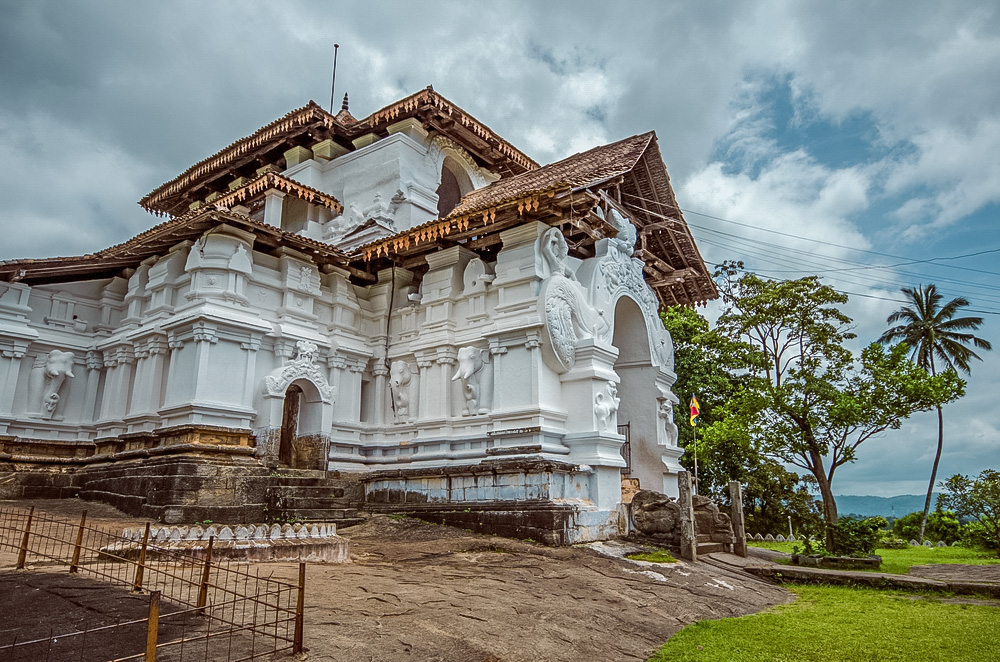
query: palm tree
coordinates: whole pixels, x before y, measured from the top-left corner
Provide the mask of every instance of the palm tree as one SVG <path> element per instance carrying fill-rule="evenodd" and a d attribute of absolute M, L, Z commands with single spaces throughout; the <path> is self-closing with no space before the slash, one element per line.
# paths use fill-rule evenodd
<path fill-rule="evenodd" d="M 903 323 L 890 327 L 878 340 L 883 343 L 905 342 L 912 350 L 911 359 L 934 376 L 939 366 L 970 374 L 969 360 L 973 359 L 982 360 L 968 345 L 984 350 L 991 350 L 991 343 L 968 332 L 976 330 L 984 321 L 981 317 L 954 317 L 960 309 L 969 305 L 969 301 L 963 297 L 956 297 L 941 307 L 942 296 L 934 284 L 915 288 L 903 287 L 902 291 L 912 302 L 891 314 L 887 319 L 887 324 Z M 920 530 L 920 542 L 923 542 L 925 529 L 943 444 L 943 418 L 941 406 L 937 405 L 938 442 L 924 507 Z"/>

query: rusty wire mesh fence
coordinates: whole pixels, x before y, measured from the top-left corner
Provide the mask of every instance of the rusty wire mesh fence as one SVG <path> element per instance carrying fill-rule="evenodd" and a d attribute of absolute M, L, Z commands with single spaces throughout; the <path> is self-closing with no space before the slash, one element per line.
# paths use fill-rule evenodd
<path fill-rule="evenodd" d="M 280 654 L 302 652 L 305 565 L 300 563 L 297 584 L 261 575 L 259 569 L 235 562 L 212 560 L 212 540 L 206 548 L 191 554 L 153 544 L 148 525 L 141 541 L 124 540 L 120 532 L 86 524 L 86 512 L 76 521 L 43 515 L 31 509 L 0 507 L 0 549 L 17 555 L 16 568 L 30 566 L 39 571 L 66 572 L 121 588 L 122 604 L 143 595 L 142 612 L 131 618 L 120 612 L 112 622 L 92 622 L 60 632 L 55 625 L 46 636 L 18 636 L 18 632 L 0 632 L 0 660 L 231 660 L 272 659 Z"/>

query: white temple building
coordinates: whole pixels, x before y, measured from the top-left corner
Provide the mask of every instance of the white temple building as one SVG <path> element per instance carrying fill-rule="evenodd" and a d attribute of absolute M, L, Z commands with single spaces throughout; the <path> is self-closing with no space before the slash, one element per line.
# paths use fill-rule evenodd
<path fill-rule="evenodd" d="M 312 102 L 202 161 L 142 199 L 144 208 L 168 219 L 122 244 L 86 256 L 0 262 L 0 469 L 12 474 L 0 496 L 80 496 L 108 501 L 127 511 L 172 521 L 259 521 L 297 478 L 354 480 L 353 507 L 392 509 L 460 524 L 473 515 L 478 529 L 565 543 L 612 537 L 622 530 L 622 473 L 649 489 L 676 495 L 680 455 L 673 415 L 674 350 L 657 312 L 664 305 L 702 303 L 718 295 L 678 206 L 653 133 L 638 135 L 542 167 L 429 87 L 358 121 L 345 109 L 333 116 Z"/>

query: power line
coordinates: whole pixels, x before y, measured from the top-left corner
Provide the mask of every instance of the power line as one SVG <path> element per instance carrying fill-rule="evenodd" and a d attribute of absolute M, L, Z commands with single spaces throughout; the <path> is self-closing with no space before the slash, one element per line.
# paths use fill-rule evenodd
<path fill-rule="evenodd" d="M 932 263 L 938 266 L 992 275 L 1000 275 L 1000 272 L 989 271 L 956 265 L 936 264 L 942 260 L 954 260 L 1000 252 L 1000 247 L 956 256 L 941 256 L 924 259 L 918 259 L 901 256 L 849 246 L 761 227 L 688 209 L 681 209 L 682 212 L 716 220 L 755 230 L 792 238 L 821 244 L 843 249 L 902 260 L 907 264 Z M 656 204 L 672 210 L 674 207 L 658 201 L 649 199 L 622 191 L 623 195 L 645 202 Z M 672 217 L 660 216 L 662 218 L 670 219 Z M 884 267 L 891 267 L 897 265 L 884 265 Z"/>

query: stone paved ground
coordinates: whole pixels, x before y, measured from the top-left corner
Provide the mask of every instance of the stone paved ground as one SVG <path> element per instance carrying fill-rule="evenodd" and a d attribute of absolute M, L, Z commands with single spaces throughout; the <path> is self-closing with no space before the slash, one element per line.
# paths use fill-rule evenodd
<path fill-rule="evenodd" d="M 390 660 L 477 662 L 644 660 L 681 627 L 699 619 L 728 617 L 759 611 L 793 598 L 786 590 L 744 574 L 736 568 L 710 562 L 651 566 L 605 555 L 591 548 L 551 548 L 515 540 L 472 534 L 453 528 L 376 515 L 367 523 L 341 531 L 351 542 L 351 564 L 308 566 L 305 634 L 309 660 L 381 661 Z M 40 508 L 74 518 L 84 506 L 91 510 L 90 519 L 125 525 L 127 518 L 72 499 L 65 502 L 34 502 Z M 275 576 L 292 580 L 298 570 L 295 564 L 264 564 Z M 13 556 L 0 554 L 0 568 L 13 566 Z M 617 553 L 615 546 L 600 546 L 605 553 Z"/>
<path fill-rule="evenodd" d="M 944 581 L 956 581 L 979 582 L 1000 583 L 1000 564 L 992 565 L 950 564 L 930 564 L 926 565 L 911 566 L 909 574 L 929 579 L 934 579 Z"/>

